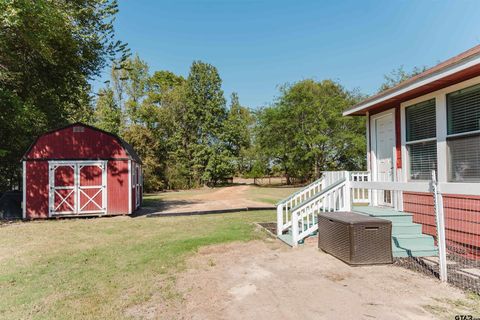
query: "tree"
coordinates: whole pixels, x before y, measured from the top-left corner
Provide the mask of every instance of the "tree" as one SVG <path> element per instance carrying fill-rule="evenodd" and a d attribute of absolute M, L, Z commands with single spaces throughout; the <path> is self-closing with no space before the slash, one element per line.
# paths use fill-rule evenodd
<path fill-rule="evenodd" d="M 129 53 L 126 45 L 116 40 L 112 21 L 118 10 L 116 0 L 81 0 L 63 1 L 41 0 L 6 0 L 0 2 L 0 93 L 2 105 L 0 109 L 0 141 L 0 173 L 0 190 L 11 188 L 13 179 L 4 177 L 19 177 L 19 158 L 38 134 L 50 129 L 77 120 L 89 120 L 92 114 L 89 95 L 90 89 L 88 81 L 98 75 L 105 65 L 113 59 L 123 60 Z M 14 123 L 15 130 L 10 129 Z"/>
<path fill-rule="evenodd" d="M 194 185 L 201 185 L 213 177 L 210 172 L 205 172 L 207 166 L 217 168 L 218 164 L 209 164 L 209 161 L 216 161 L 212 156 L 217 150 L 216 145 L 222 142 L 221 137 L 224 127 L 224 122 L 227 116 L 225 101 L 221 87 L 221 79 L 216 68 L 209 64 L 199 61 L 194 61 L 191 66 L 189 75 L 186 82 L 185 91 L 185 112 L 180 116 L 183 123 L 182 130 L 186 144 L 185 148 L 189 169 L 192 173 L 191 179 Z M 224 159 L 225 162 L 230 159 Z"/>
<path fill-rule="evenodd" d="M 125 61 L 123 70 L 112 67 L 111 79 L 106 87 L 100 91 L 94 116 L 96 124 L 109 131 L 117 132 L 136 149 L 143 161 L 144 165 L 146 191 L 155 191 L 167 188 L 173 189 L 198 187 L 204 185 L 215 185 L 238 173 L 247 173 L 253 168 L 257 174 L 267 166 L 268 160 L 265 156 L 255 156 L 256 149 L 252 145 L 251 130 L 256 120 L 249 109 L 241 105 L 237 93 L 232 94 L 230 107 L 227 109 L 221 86 L 222 82 L 217 70 L 214 66 L 197 60 L 192 63 L 189 74 L 186 79 L 169 71 L 157 71 L 150 75 L 146 63 L 137 57 Z"/>
<path fill-rule="evenodd" d="M 126 78 L 123 82 L 127 98 L 125 106 L 125 110 L 131 123 L 136 124 L 141 121 L 140 111 L 143 101 L 147 95 L 149 76 L 147 63 L 141 60 L 137 54 L 134 58 L 126 61 L 122 70 L 125 70 Z"/>
<path fill-rule="evenodd" d="M 380 87 L 378 91 L 382 92 L 395 86 L 402 82 L 411 78 L 423 72 L 427 69 L 425 66 L 419 67 L 415 66 L 410 72 L 406 71 L 402 65 L 398 68 L 393 70 L 388 74 L 384 75 L 384 83 Z"/>
<path fill-rule="evenodd" d="M 153 130 L 142 125 L 138 124 L 131 124 L 123 135 L 125 140 L 132 144 L 142 160 L 143 164 L 144 182 L 144 187 L 146 191 L 158 191 L 166 188 L 166 157 L 167 155 L 164 142 L 158 130 Z"/>
<path fill-rule="evenodd" d="M 363 167 L 365 160 L 365 128 L 363 119 L 343 117 L 341 112 L 355 103 L 358 99 L 338 84 L 330 80 L 326 80 L 319 82 L 312 80 L 303 80 L 292 85 L 282 87 L 280 96 L 274 105 L 264 109 L 260 112 L 256 134 L 258 142 L 266 154 L 272 159 L 273 163 L 280 165 L 287 179 L 287 183 L 291 182 L 290 178 L 294 177 L 303 180 L 320 177 L 322 170 L 351 170 Z"/>
<path fill-rule="evenodd" d="M 121 63 L 117 63 L 112 66 L 111 73 L 111 81 L 116 103 L 120 108 L 124 114 L 125 121 L 129 123 L 138 124 L 141 120 L 140 110 L 143 102 L 147 97 L 149 89 L 148 87 L 150 78 L 148 68 L 149 70 L 148 64 L 140 58 L 137 53 L 135 57 L 127 59 Z"/>
<path fill-rule="evenodd" d="M 251 147 L 252 143 L 251 131 L 254 124 L 254 117 L 248 108 L 241 106 L 238 95 L 234 91 L 231 95 L 231 102 L 227 117 L 225 121 L 222 140 L 226 142 L 226 148 L 234 158 L 236 166 L 235 172 L 241 174 L 246 173 L 248 165 L 246 162 L 249 154 L 248 149 Z"/>
<path fill-rule="evenodd" d="M 100 89 L 96 103 L 95 111 L 94 116 L 94 125 L 99 128 L 112 133 L 119 135 L 123 127 L 123 115 L 121 110 L 117 104 L 114 98 L 114 93 L 111 88 L 107 87 L 106 89 Z"/>

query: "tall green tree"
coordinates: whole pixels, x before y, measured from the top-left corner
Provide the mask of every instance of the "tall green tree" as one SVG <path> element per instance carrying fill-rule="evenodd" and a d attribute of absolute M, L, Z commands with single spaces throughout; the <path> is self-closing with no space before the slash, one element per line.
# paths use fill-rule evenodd
<path fill-rule="evenodd" d="M 126 78 L 123 82 L 127 98 L 125 106 L 125 110 L 129 119 L 133 124 L 137 124 L 142 121 L 140 111 L 143 102 L 147 95 L 149 76 L 147 63 L 140 59 L 137 54 L 134 58 L 126 61 L 122 70 L 125 70 L 126 74 Z"/>
<path fill-rule="evenodd" d="M 266 108 L 260 112 L 257 130 L 258 143 L 275 164 L 280 165 L 289 183 L 292 176 L 301 180 L 318 178 L 323 170 L 350 170 L 362 168 L 365 162 L 365 128 L 363 119 L 342 116 L 343 110 L 352 105 L 358 100 L 355 95 L 347 91 L 339 84 L 330 80 L 326 80 L 319 82 L 312 80 L 303 80 L 292 85 L 281 88 L 281 94 L 277 101 L 272 107 Z"/>
<path fill-rule="evenodd" d="M 231 103 L 225 120 L 224 129 L 224 139 L 228 145 L 228 147 L 235 156 L 239 156 L 242 150 L 251 146 L 251 137 L 250 132 L 251 128 L 254 123 L 254 118 L 249 109 L 240 104 L 238 94 L 233 92 L 230 99 Z"/>
<path fill-rule="evenodd" d="M 291 184 L 291 178 L 302 175 L 295 172 L 306 166 L 301 160 L 303 154 L 297 151 L 299 147 L 292 138 L 295 133 L 296 127 L 295 122 L 288 118 L 288 110 L 279 105 L 264 108 L 258 114 L 258 122 L 256 128 L 256 142 L 258 145 L 257 150 L 261 151 L 270 161 L 273 164 L 279 165 L 287 180 L 287 184 Z"/>
<path fill-rule="evenodd" d="M 227 161 L 231 160 L 211 156 L 218 152 L 225 154 L 220 148 L 221 138 L 224 128 L 224 122 L 227 117 L 226 103 L 221 86 L 222 82 L 219 74 L 216 68 L 210 64 L 199 61 L 194 61 L 191 66 L 189 75 L 186 81 L 185 90 L 185 108 L 183 113 L 179 115 L 180 119 L 179 126 L 185 154 L 191 176 L 190 178 L 191 184 L 199 186 L 212 180 L 218 180 L 217 171 L 211 168 L 222 167 L 217 161 Z"/>
<path fill-rule="evenodd" d="M 116 40 L 112 21 L 118 10 L 117 2 L 113 0 L 73 0 L 69 1 L 53 0 L 0 0 L 0 151 L 0 189 L 12 188 L 12 183 L 19 174 L 18 162 L 22 154 L 37 135 L 47 130 L 72 121 L 90 119 L 92 114 L 89 95 L 90 89 L 88 81 L 98 75 L 108 62 L 114 59 L 121 61 L 129 54 L 126 45 Z M 13 123 L 16 130 L 10 130 Z"/>
<path fill-rule="evenodd" d="M 124 124 L 122 111 L 115 100 L 114 95 L 114 91 L 108 87 L 99 91 L 94 113 L 93 120 L 95 126 L 106 131 L 119 135 L 120 134 Z"/>

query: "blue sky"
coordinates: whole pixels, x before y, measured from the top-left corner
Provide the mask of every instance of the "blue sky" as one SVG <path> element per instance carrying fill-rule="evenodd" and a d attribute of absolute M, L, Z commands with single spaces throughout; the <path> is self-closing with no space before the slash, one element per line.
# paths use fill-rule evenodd
<path fill-rule="evenodd" d="M 383 75 L 402 65 L 408 70 L 415 66 L 431 66 L 480 43 L 480 1 L 305 1 L 266 0 L 262 1 L 205 0 L 189 1 L 119 0 L 120 11 L 116 20 L 117 37 L 129 44 L 130 48 L 150 65 L 150 71 L 167 70 L 186 76 L 192 60 L 200 60 L 216 65 L 223 80 L 223 88 L 227 97 L 234 91 L 238 92 L 242 104 L 254 108 L 271 103 L 278 94 L 278 85 L 290 83 L 307 78 L 337 80 L 348 89 L 357 89 L 366 94 L 373 94 L 383 81 Z M 103 78 L 95 82 L 96 89 L 109 75 L 106 70 Z"/>

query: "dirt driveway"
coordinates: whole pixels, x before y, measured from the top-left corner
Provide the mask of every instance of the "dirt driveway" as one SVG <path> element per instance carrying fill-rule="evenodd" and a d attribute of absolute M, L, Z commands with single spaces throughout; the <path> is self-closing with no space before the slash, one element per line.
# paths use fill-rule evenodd
<path fill-rule="evenodd" d="M 461 291 L 432 279 L 405 269 L 391 265 L 385 266 L 351 267 L 327 254 L 318 251 L 314 245 L 291 249 L 274 240 L 270 240 L 206 247 L 188 262 L 189 266 L 186 273 L 179 275 L 177 286 L 183 297 L 183 305 L 168 311 L 169 317 L 185 319 L 429 319 L 448 318 L 457 313 L 467 314 L 472 311 L 465 309 L 468 304 L 464 295 Z"/>
<path fill-rule="evenodd" d="M 249 208 L 263 208 L 274 209 L 273 205 L 264 202 L 256 201 L 250 198 L 248 192 L 255 187 L 247 185 L 239 185 L 219 188 L 215 189 L 201 189 L 191 194 L 181 193 L 177 194 L 173 192 L 161 199 L 157 206 L 153 208 L 157 213 L 174 213 L 197 212 L 202 212 L 224 210 L 229 210 Z M 146 208 L 151 210 L 152 208 Z"/>

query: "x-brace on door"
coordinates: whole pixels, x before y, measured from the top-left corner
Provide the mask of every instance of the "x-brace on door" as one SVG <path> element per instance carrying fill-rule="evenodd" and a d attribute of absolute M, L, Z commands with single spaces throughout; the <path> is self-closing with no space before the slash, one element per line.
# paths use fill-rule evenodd
<path fill-rule="evenodd" d="M 107 161 L 49 161 L 49 216 L 57 215 L 80 214 L 102 214 L 107 212 L 106 203 L 107 196 L 106 192 L 107 178 L 106 172 Z"/>

